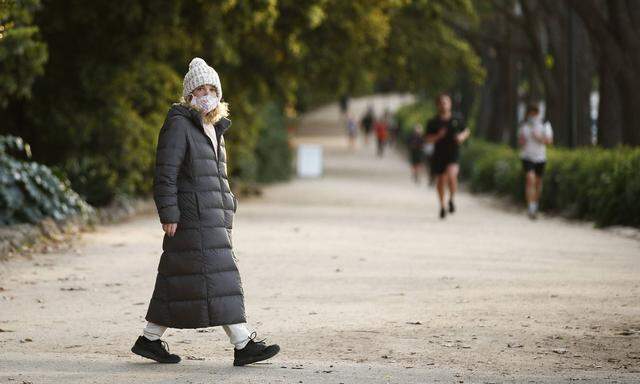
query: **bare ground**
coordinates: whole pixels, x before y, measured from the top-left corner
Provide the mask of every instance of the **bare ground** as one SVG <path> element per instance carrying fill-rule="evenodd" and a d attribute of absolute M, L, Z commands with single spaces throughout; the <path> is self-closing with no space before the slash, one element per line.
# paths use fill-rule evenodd
<path fill-rule="evenodd" d="M 325 175 L 319 179 L 300 179 L 266 188 L 263 198 L 241 201 L 235 223 L 234 240 L 244 283 L 250 325 L 282 346 L 282 353 L 268 363 L 242 368 L 231 367 L 232 349 L 221 329 L 170 330 L 165 339 L 185 360 L 177 366 L 156 365 L 131 354 L 128 350 L 144 325 L 143 319 L 154 282 L 162 235 L 156 216 L 144 216 L 122 224 L 98 227 L 95 232 L 83 234 L 73 249 L 0 263 L 0 383 L 215 383 L 635 383 L 640 382 L 640 242 L 581 223 L 546 217 L 532 223 L 520 211 L 500 209 L 488 198 L 459 193 L 457 214 L 439 221 L 434 189 L 412 184 L 403 156 L 389 152 L 383 160 L 373 156 L 373 142 L 352 152 L 346 148 L 335 105 L 306 115 L 296 141 L 323 143 L 325 150 Z M 378 108 L 399 104 L 399 98 L 376 99 Z M 359 113 L 370 99 L 353 102 L 352 109 Z"/>

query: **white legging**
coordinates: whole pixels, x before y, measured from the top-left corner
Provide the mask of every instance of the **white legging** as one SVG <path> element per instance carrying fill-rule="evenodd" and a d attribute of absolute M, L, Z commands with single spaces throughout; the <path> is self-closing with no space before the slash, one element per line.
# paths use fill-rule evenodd
<path fill-rule="evenodd" d="M 245 323 L 238 324 L 222 325 L 222 327 L 229 338 L 230 343 L 234 345 L 236 349 L 243 349 L 249 341 L 251 333 L 248 329 Z M 143 331 L 143 335 L 148 339 L 153 341 L 160 339 L 167 329 L 167 327 L 150 322 L 149 321 Z"/>

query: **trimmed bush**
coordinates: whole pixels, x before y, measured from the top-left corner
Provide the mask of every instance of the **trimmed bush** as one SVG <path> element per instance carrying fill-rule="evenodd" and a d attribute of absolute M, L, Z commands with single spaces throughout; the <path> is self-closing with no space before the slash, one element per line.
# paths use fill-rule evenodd
<path fill-rule="evenodd" d="M 625 225 L 640 227 L 640 148 L 619 147 L 615 149 L 589 148 L 573 149 L 549 148 L 548 159 L 541 199 L 541 209 L 572 218 L 594 220 L 598 226 Z M 475 139 L 462 149 L 461 162 L 461 174 L 470 184 L 471 192 L 495 192 L 500 195 L 513 197 L 514 201 L 524 202 L 524 177 L 518 151 L 505 145 L 493 144 Z"/>
<path fill-rule="evenodd" d="M 34 223 L 47 217 L 59 220 L 73 214 L 88 213 L 93 209 L 71 189 L 68 180 L 57 177 L 47 166 L 33 162 L 25 161 L 18 157 L 23 157 L 27 159 L 31 157 L 30 147 L 21 138 L 13 136 L 0 136 L 0 225 L 5 225 L 26 222 Z"/>

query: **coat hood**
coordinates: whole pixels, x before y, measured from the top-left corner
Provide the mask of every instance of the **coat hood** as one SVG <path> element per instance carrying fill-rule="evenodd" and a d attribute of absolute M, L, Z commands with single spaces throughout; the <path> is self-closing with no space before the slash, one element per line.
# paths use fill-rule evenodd
<path fill-rule="evenodd" d="M 173 104 L 168 113 L 167 118 L 168 119 L 178 116 L 185 118 L 193 122 L 198 128 L 203 129 L 202 124 L 202 119 L 199 112 L 196 110 L 179 103 L 175 103 L 177 104 Z M 231 120 L 225 117 L 220 118 L 214 125 L 217 135 L 222 135 L 228 130 L 231 125 Z"/>

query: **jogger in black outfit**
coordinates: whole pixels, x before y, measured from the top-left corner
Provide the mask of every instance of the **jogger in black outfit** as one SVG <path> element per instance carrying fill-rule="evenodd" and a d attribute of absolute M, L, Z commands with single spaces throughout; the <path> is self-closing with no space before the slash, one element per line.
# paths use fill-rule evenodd
<path fill-rule="evenodd" d="M 452 116 L 451 107 L 451 99 L 449 95 L 445 94 L 440 94 L 436 100 L 436 105 L 438 112 L 437 116 L 428 121 L 427 125 L 426 140 L 431 143 L 434 143 L 434 152 L 431 158 L 431 174 L 436 176 L 437 189 L 440 203 L 440 218 L 445 218 L 447 210 L 445 208 L 445 188 L 448 187 L 449 191 L 448 211 L 451 213 L 455 212 L 454 196 L 457 190 L 457 180 L 459 169 L 458 163 L 459 155 L 459 146 L 468 138 L 470 131 L 466 128 L 462 119 Z"/>

